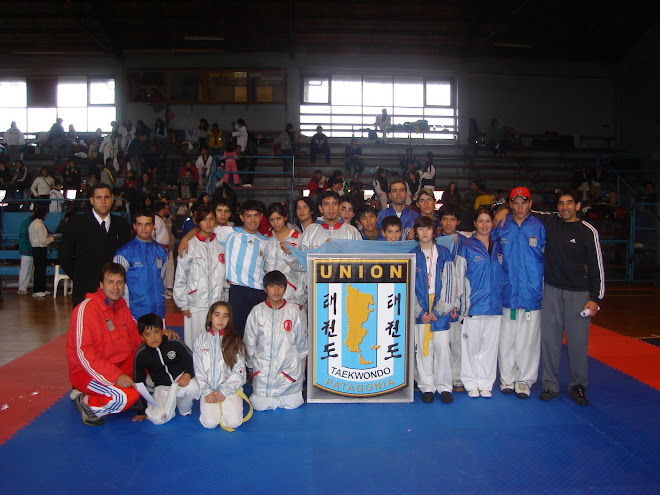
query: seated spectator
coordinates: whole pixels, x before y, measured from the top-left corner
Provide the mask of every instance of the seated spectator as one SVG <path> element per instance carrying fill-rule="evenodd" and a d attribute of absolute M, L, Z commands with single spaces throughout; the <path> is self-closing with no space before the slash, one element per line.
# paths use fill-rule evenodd
<path fill-rule="evenodd" d="M 316 161 L 316 157 L 317 153 L 321 153 L 325 155 L 325 163 L 328 164 L 330 163 L 330 156 L 331 152 L 330 147 L 327 136 L 323 133 L 323 129 L 320 125 L 316 129 L 316 134 L 311 138 L 310 151 L 310 163 L 315 165 Z"/>
<path fill-rule="evenodd" d="M 121 143 L 121 139 L 117 131 L 112 131 L 101 143 L 99 149 L 99 153 L 103 153 L 103 164 L 110 158 L 112 158 L 113 168 L 117 173 L 120 169 L 119 160 Z"/>
<path fill-rule="evenodd" d="M 314 171 L 314 176 L 310 180 L 308 185 L 309 191 L 309 196 L 313 198 L 320 195 L 325 191 L 327 183 L 327 179 L 323 175 L 321 169 Z"/>
<path fill-rule="evenodd" d="M 372 183 L 374 190 L 374 194 L 378 199 L 380 203 L 380 209 L 382 210 L 387 209 L 388 205 L 389 185 L 388 181 L 386 177 L 387 173 L 387 170 L 379 166 L 376 170 L 376 177 Z"/>
<path fill-rule="evenodd" d="M 412 204 L 412 198 L 414 198 L 418 192 L 421 186 L 420 184 L 419 175 L 413 170 L 408 170 L 406 179 L 407 191 L 408 196 L 407 197 L 407 204 Z"/>
<path fill-rule="evenodd" d="M 68 139 L 72 140 L 73 144 L 78 142 L 78 135 L 73 124 L 70 124 L 67 136 Z"/>
<path fill-rule="evenodd" d="M 490 121 L 490 126 L 487 132 L 486 139 L 489 148 L 495 155 L 503 155 L 508 151 L 509 141 L 505 137 L 505 129 L 499 125 L 497 118 Z"/>
<path fill-rule="evenodd" d="M 141 172 L 145 170 L 144 163 L 144 157 L 149 151 L 146 134 L 139 133 L 133 138 L 128 146 L 127 153 L 129 164 L 129 168 Z"/>
<path fill-rule="evenodd" d="M 66 167 L 63 174 L 63 185 L 65 190 L 76 190 L 76 191 L 80 189 L 81 181 L 80 170 L 76 165 L 74 160 L 70 158 L 67 162 Z"/>
<path fill-rule="evenodd" d="M 355 170 L 357 174 L 361 174 L 366 166 L 365 161 L 362 155 L 362 149 L 358 142 L 357 138 L 353 138 L 350 145 L 345 147 L 345 170 L 350 173 L 353 170 Z"/>
<path fill-rule="evenodd" d="M 387 141 L 386 140 L 386 135 L 391 129 L 392 124 L 391 123 L 391 118 L 388 114 L 386 109 L 383 109 L 381 115 L 377 116 L 374 124 L 377 130 L 381 129 L 383 137 L 383 142 Z"/>
<path fill-rule="evenodd" d="M 177 183 L 177 179 L 179 175 L 179 165 L 183 151 L 183 144 L 178 138 L 176 132 L 170 129 L 169 134 L 169 139 L 167 139 L 163 145 L 163 155 L 165 159 L 167 180 L 168 184 L 173 185 Z"/>
<path fill-rule="evenodd" d="M 11 177 L 11 172 L 7 169 L 7 165 L 6 160 L 0 159 L 0 190 L 7 190 Z"/>
<path fill-rule="evenodd" d="M 200 149 L 204 149 L 207 145 L 208 138 L 209 134 L 209 125 L 206 119 L 203 118 L 199 120 L 198 133 L 199 143 Z"/>
<path fill-rule="evenodd" d="M 166 139 L 168 134 L 164 124 L 162 120 L 159 118 L 155 121 L 153 130 L 151 132 L 151 137 L 157 141 Z"/>
<path fill-rule="evenodd" d="M 441 200 L 443 205 L 454 204 L 459 206 L 462 204 L 461 200 L 461 196 L 457 189 L 457 185 L 455 181 L 451 181 L 447 187 L 447 188 L 443 193 Z"/>
<path fill-rule="evenodd" d="M 130 143 L 135 136 L 135 129 L 132 124 L 131 120 L 126 120 L 123 125 L 119 126 L 118 130 L 118 134 L 121 139 L 120 147 L 121 151 L 126 152 Z"/>
<path fill-rule="evenodd" d="M 143 165 L 141 170 L 137 172 L 147 173 L 153 177 L 157 177 L 158 182 L 161 183 L 164 181 L 165 173 L 165 169 L 164 160 L 161 152 L 159 151 L 157 143 L 153 142 L 149 145 L 149 151 L 143 155 Z"/>
<path fill-rule="evenodd" d="M 421 168 L 421 165 L 417 158 L 413 154 L 413 147 L 407 147 L 405 151 L 406 153 L 404 157 L 400 161 L 400 166 L 402 177 L 407 178 L 409 169 L 410 170 L 416 171 Z"/>
<path fill-rule="evenodd" d="M 212 123 L 211 130 L 208 136 L 208 145 L 209 151 L 212 156 L 216 156 L 223 155 L 224 151 L 224 146 L 222 138 L 222 134 L 217 123 Z"/>
<path fill-rule="evenodd" d="M 418 172 L 420 183 L 420 188 L 427 188 L 435 190 L 435 180 L 436 170 L 433 161 L 434 156 L 432 152 L 427 152 L 425 155 L 424 162 Z"/>
<path fill-rule="evenodd" d="M 297 141 L 296 133 L 293 124 L 289 123 L 284 131 L 273 141 L 272 148 L 274 153 L 277 154 L 279 149 L 279 154 L 285 156 L 293 156 L 295 149 L 295 145 Z M 283 172 L 288 172 L 292 164 L 291 158 L 283 158 Z"/>
<path fill-rule="evenodd" d="M 488 207 L 492 212 L 493 206 L 493 199 L 491 195 L 487 191 L 485 184 L 480 184 L 478 187 L 478 191 L 479 195 L 477 197 L 475 201 L 474 209 L 476 212 L 479 208 L 484 207 Z"/>

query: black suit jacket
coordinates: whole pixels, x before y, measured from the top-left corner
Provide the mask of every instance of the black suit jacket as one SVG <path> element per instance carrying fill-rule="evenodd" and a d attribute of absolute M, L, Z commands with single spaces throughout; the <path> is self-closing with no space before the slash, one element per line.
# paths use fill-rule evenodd
<path fill-rule="evenodd" d="M 67 222 L 59 248 L 59 263 L 64 271 L 73 281 L 73 308 L 84 300 L 86 293 L 97 291 L 99 284 L 99 276 L 103 265 L 112 260 L 116 251 L 132 238 L 131 230 L 127 221 L 122 217 L 113 214 L 108 232 L 98 223 L 92 212 L 74 216 Z"/>

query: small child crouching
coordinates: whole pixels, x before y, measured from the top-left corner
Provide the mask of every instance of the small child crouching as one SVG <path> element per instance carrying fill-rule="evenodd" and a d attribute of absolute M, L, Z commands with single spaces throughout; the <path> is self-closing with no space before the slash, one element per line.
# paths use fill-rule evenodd
<path fill-rule="evenodd" d="M 233 327 L 231 306 L 227 302 L 217 301 L 210 306 L 207 317 L 206 331 L 197 337 L 194 344 L 194 367 L 200 390 L 200 423 L 206 428 L 214 428 L 219 425 L 225 429 L 238 428 L 243 422 L 243 410 L 242 387 L 246 380 L 245 369 L 245 350 L 242 340 Z"/>
<path fill-rule="evenodd" d="M 137 322 L 139 332 L 144 342 L 135 354 L 134 369 L 135 383 L 144 382 L 148 373 L 154 383 L 154 400 L 158 403 L 158 407 L 147 405 L 144 399 L 140 398 L 137 403 L 137 413 L 132 421 L 141 421 L 147 419 L 157 425 L 165 424 L 175 416 L 175 407 L 183 417 L 191 414 L 193 401 L 199 397 L 199 385 L 194 377 L 193 358 L 190 350 L 184 343 L 177 339 L 169 339 L 163 335 L 163 320 L 153 312 L 139 318 Z"/>
<path fill-rule="evenodd" d="M 307 332 L 305 323 L 297 306 L 286 302 L 283 298 L 288 280 L 280 271 L 275 270 L 265 274 L 263 281 L 264 289 L 267 295 L 267 299 L 253 308 L 248 317 L 245 328 L 245 342 L 249 365 L 253 371 L 253 392 L 250 399 L 255 410 L 261 411 L 278 408 L 293 409 L 303 404 L 302 391 L 307 350 Z"/>

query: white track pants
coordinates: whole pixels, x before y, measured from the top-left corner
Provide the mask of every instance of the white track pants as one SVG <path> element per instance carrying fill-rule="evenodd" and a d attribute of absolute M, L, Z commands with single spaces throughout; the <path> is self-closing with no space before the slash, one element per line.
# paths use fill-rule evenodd
<path fill-rule="evenodd" d="M 426 324 L 415 324 L 417 382 L 419 389 L 423 392 L 440 393 L 444 391 L 452 392 L 452 375 L 450 359 L 449 334 L 449 330 L 431 332 L 432 337 L 428 342 L 428 354 L 424 355 L 426 328 Z"/>
<path fill-rule="evenodd" d="M 453 382 L 456 382 L 460 381 L 461 367 L 461 351 L 462 327 L 460 320 L 450 323 L 449 334 L 450 357 L 452 377 Z"/>
<path fill-rule="evenodd" d="M 193 401 L 199 397 L 199 387 L 195 378 L 192 378 L 186 387 L 181 387 L 175 383 L 171 386 L 157 386 L 154 391 L 153 398 L 160 405 L 157 407 L 148 405 L 145 412 L 148 420 L 157 425 L 165 424 L 173 418 L 177 407 L 180 415 L 187 416 L 192 412 Z"/>
<path fill-rule="evenodd" d="M 27 291 L 29 285 L 33 284 L 34 272 L 34 265 L 32 256 L 28 256 L 22 255 L 21 259 L 19 275 L 19 282 L 18 291 Z"/>
<path fill-rule="evenodd" d="M 302 391 L 296 393 L 280 396 L 274 396 L 270 397 L 258 396 L 253 393 L 250 397 L 250 401 L 254 409 L 258 411 L 273 410 L 278 408 L 293 409 L 300 407 L 304 402 L 302 395 Z"/>
<path fill-rule="evenodd" d="M 243 400 L 238 394 L 232 394 L 222 402 L 222 424 L 226 427 L 235 429 L 241 425 L 243 421 Z M 218 403 L 206 403 L 204 397 L 200 397 L 200 423 L 206 428 L 212 429 L 220 425 L 220 417 L 221 411 Z"/>
<path fill-rule="evenodd" d="M 538 373 L 540 354 L 540 310 L 525 312 L 524 308 L 516 310 L 516 320 L 510 319 L 511 309 L 504 308 L 501 322 L 498 357 L 501 384 L 512 385 L 522 380 L 530 387 L 536 382 Z M 526 319 L 529 314 L 529 321 Z"/>
<path fill-rule="evenodd" d="M 462 336 L 461 379 L 467 391 L 475 389 L 491 391 L 496 377 L 497 354 L 501 316 L 487 316 L 464 317 Z"/>
<path fill-rule="evenodd" d="M 184 342 L 190 349 L 194 349 L 194 343 L 198 335 L 202 334 L 206 329 L 206 319 L 208 312 L 208 308 L 205 309 L 201 308 L 190 308 L 191 318 L 184 317 Z"/>

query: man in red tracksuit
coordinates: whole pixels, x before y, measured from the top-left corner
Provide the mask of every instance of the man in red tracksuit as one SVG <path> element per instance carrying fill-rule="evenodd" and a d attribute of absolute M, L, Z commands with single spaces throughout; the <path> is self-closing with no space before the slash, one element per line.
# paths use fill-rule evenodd
<path fill-rule="evenodd" d="M 73 387 L 80 392 L 75 398 L 76 406 L 81 413 L 83 425 L 92 426 L 101 426 L 104 422 L 103 416 L 123 411 L 133 406 L 140 396 L 136 389 L 132 378 L 134 355 L 142 340 L 137 330 L 137 326 L 126 303 L 122 298 L 126 276 L 123 266 L 115 263 L 106 263 L 103 267 L 99 287 L 95 293 L 88 293 L 85 299 L 73 311 L 68 337 L 67 348 L 70 378 Z"/>

